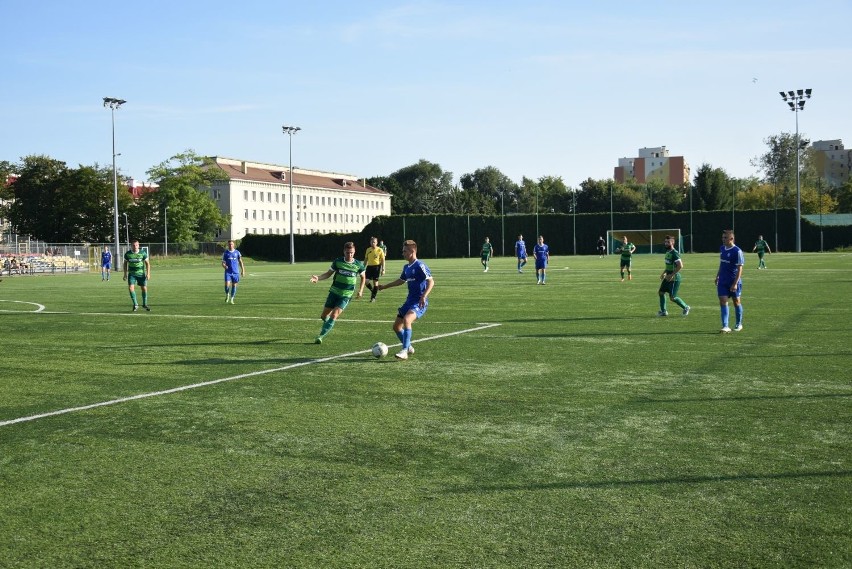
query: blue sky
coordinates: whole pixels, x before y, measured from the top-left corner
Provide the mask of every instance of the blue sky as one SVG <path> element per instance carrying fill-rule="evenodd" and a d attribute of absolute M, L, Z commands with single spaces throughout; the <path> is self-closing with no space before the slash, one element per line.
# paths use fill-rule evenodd
<path fill-rule="evenodd" d="M 667 146 L 673 155 L 684 155 L 694 171 L 704 162 L 741 178 L 757 173 L 748 161 L 765 150 L 766 136 L 795 130 L 795 120 L 777 91 L 812 87 L 815 95 L 799 116 L 800 132 L 812 140 L 841 138 L 852 148 L 850 0 L 681 2 L 449 1 L 372 2 L 210 1 L 133 2 L 0 0 L 0 86 L 0 159 L 15 162 L 29 154 L 45 154 L 73 165 L 111 164 L 111 121 L 101 99 L 107 95 L 129 101 L 116 114 L 117 163 L 121 174 L 145 181 L 147 169 L 184 150 L 278 164 L 288 163 L 288 138 L 280 132 L 284 123 L 303 127 L 293 139 L 293 165 L 362 176 L 386 175 L 425 158 L 458 176 L 493 165 L 514 180 L 558 175 L 571 187 L 588 178 L 609 179 L 619 157 L 634 156 L 640 147 Z"/>

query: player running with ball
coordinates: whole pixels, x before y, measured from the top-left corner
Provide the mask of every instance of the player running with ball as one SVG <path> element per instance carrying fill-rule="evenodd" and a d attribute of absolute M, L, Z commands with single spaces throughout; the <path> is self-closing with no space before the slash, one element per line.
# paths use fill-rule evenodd
<path fill-rule="evenodd" d="M 412 240 L 406 240 L 403 245 L 403 255 L 407 263 L 398 279 L 384 285 L 377 285 L 378 289 L 382 290 L 408 283 L 408 295 L 403 305 L 399 308 L 393 329 L 402 344 L 402 349 L 394 356 L 398 359 L 408 359 L 409 355 L 414 353 L 414 349 L 411 343 L 413 322 L 424 315 L 428 306 L 428 297 L 434 287 L 434 281 L 428 266 L 417 258 L 417 243 Z"/>

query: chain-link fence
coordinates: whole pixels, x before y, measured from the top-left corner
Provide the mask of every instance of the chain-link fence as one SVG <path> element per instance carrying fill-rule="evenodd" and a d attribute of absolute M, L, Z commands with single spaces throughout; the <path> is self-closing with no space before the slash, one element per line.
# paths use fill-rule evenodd
<path fill-rule="evenodd" d="M 101 255 L 108 246 L 112 256 L 112 268 L 121 270 L 123 264 L 123 254 L 130 249 L 128 244 L 122 243 L 117 248 L 111 243 L 51 243 L 30 239 L 13 234 L 6 234 L 0 245 L 0 275 L 49 274 L 100 271 L 102 259 Z M 227 244 L 216 242 L 191 242 L 189 243 L 140 243 L 140 247 L 147 250 L 151 258 L 187 255 L 221 255 Z"/>

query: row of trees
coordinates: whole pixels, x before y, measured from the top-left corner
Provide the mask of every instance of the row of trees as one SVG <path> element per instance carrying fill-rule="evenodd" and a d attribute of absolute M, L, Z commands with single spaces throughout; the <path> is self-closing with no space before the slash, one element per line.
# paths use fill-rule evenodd
<path fill-rule="evenodd" d="M 393 209 L 394 214 L 457 214 L 484 215 L 544 213 L 574 213 L 672 211 L 698 211 L 796 208 L 796 141 L 794 135 L 783 133 L 766 138 L 767 151 L 751 162 L 764 176 L 737 180 L 723 170 L 704 163 L 695 171 L 692 183 L 676 187 L 654 181 L 646 184 L 587 179 L 576 188 L 569 188 L 560 177 L 546 176 L 535 180 L 524 177 L 518 185 L 492 165 L 461 176 L 458 183 L 437 164 L 422 160 L 386 176 L 369 179 L 369 184 L 394 194 Z M 0 216 L 9 219 L 17 232 L 50 242 L 94 242 L 113 241 L 113 178 L 111 169 L 97 165 L 69 168 L 64 162 L 45 156 L 27 156 L 20 163 L 0 162 L 0 180 L 13 179 L 12 183 L 0 186 Z M 125 190 L 118 195 L 122 224 L 126 212 L 131 234 L 144 241 L 159 241 L 165 235 L 166 207 L 169 239 L 174 242 L 211 241 L 217 229 L 229 226 L 230 218 L 222 214 L 206 189 L 225 176 L 221 169 L 210 167 L 210 161 L 188 150 L 148 170 L 148 179 L 159 186 L 158 191 L 145 194 L 135 202 Z M 818 177 L 809 140 L 802 138 L 802 209 L 804 213 L 852 212 L 852 182 L 830 189 Z"/>
<path fill-rule="evenodd" d="M 524 177 L 520 184 L 515 183 L 496 168 L 489 166 L 461 176 L 458 184 L 453 184 L 453 173 L 443 171 L 439 165 L 424 160 L 401 169 L 386 177 L 371 178 L 368 183 L 394 194 L 394 213 L 427 214 L 452 213 L 487 215 L 505 213 L 592 213 L 610 211 L 623 212 L 707 210 L 796 208 L 796 140 L 794 135 L 782 133 L 766 138 L 767 151 L 751 161 L 764 177 L 737 178 L 729 176 L 724 170 L 704 163 L 696 170 L 691 184 L 673 186 L 654 181 L 644 184 L 629 182 L 622 184 L 607 180 L 587 179 L 576 188 L 569 188 L 560 177 L 546 176 L 535 180 Z M 815 156 L 808 139 L 800 138 L 799 143 L 802 149 L 801 167 L 802 213 L 852 212 L 852 180 L 840 187 L 828 187 L 817 173 Z"/>
<path fill-rule="evenodd" d="M 61 161 L 42 155 L 24 157 L 19 164 L 0 162 L 0 180 L 13 180 L 0 188 L 0 217 L 7 218 L 18 233 L 30 235 L 37 239 L 52 242 L 111 242 L 114 231 L 114 203 L 115 195 L 112 168 L 96 165 L 71 168 Z M 123 241 L 126 226 L 131 236 L 140 240 L 157 242 L 164 239 L 167 222 L 169 238 L 175 242 L 209 241 L 214 238 L 217 229 L 230 225 L 230 217 L 222 214 L 216 203 L 206 191 L 198 191 L 225 177 L 219 168 L 208 168 L 207 160 L 188 151 L 177 155 L 148 171 L 149 180 L 159 186 L 158 190 L 146 193 L 135 201 L 121 183 L 118 193 L 120 233 Z"/>

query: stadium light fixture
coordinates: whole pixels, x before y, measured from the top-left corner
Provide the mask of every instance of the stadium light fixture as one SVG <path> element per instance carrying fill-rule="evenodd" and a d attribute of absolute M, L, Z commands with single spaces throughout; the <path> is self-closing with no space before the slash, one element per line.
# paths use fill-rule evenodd
<path fill-rule="evenodd" d="M 111 109 L 112 129 L 112 161 L 114 184 L 114 240 L 116 251 L 116 269 L 122 269 L 121 264 L 119 228 L 118 193 L 116 161 L 118 155 L 115 151 L 115 110 L 121 107 L 126 101 L 121 99 L 109 97 L 103 97 L 103 107 Z"/>
<path fill-rule="evenodd" d="M 283 133 L 289 136 L 289 170 L 288 174 L 289 180 L 290 208 L 290 264 L 295 264 L 294 231 L 294 206 L 293 183 L 292 148 L 292 136 L 300 131 L 301 127 L 289 126 L 284 125 L 282 128 Z M 300 222 L 301 224 L 301 215 Z"/>
<path fill-rule="evenodd" d="M 780 94 L 782 98 L 796 115 L 795 123 L 796 127 L 795 144 L 796 148 L 796 187 L 797 191 L 796 204 L 796 252 L 801 253 L 801 192 L 800 169 L 800 157 L 801 151 L 800 144 L 798 118 L 798 112 L 804 110 L 805 104 L 807 99 L 811 98 L 812 93 L 812 89 L 799 89 L 796 91 L 790 90 L 786 94 L 782 91 Z"/>

